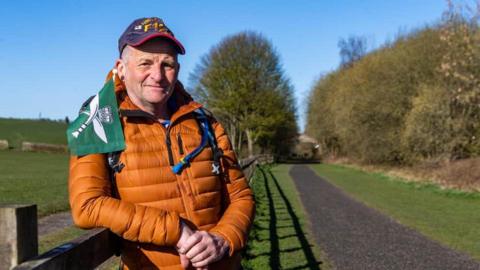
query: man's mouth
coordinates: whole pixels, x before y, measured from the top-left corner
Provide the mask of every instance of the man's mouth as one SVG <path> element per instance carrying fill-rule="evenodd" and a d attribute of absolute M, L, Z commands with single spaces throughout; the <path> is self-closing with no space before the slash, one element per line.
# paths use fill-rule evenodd
<path fill-rule="evenodd" d="M 167 87 L 159 85 L 146 85 L 146 87 L 147 87 L 160 90 L 166 90 L 167 88 Z"/>

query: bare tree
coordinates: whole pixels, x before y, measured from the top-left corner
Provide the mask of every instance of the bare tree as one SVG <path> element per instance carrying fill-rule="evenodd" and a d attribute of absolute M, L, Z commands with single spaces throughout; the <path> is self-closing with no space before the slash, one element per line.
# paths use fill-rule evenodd
<path fill-rule="evenodd" d="M 341 38 L 338 43 L 338 46 L 340 50 L 341 64 L 342 67 L 349 67 L 355 62 L 361 59 L 367 52 L 367 42 L 365 36 L 349 36 L 347 39 Z"/>

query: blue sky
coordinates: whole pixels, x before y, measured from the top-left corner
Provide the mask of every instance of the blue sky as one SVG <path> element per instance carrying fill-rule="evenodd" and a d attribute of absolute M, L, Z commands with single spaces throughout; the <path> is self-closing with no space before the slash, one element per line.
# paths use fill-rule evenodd
<path fill-rule="evenodd" d="M 189 75 L 204 54 L 226 36 L 245 30 L 253 30 L 262 33 L 272 42 L 280 56 L 286 75 L 291 79 L 298 102 L 300 123 L 303 127 L 303 113 L 306 96 L 313 83 L 319 76 L 336 68 L 339 63 L 337 43 L 339 38 L 351 35 L 362 35 L 366 37 L 370 49 L 380 46 L 387 40 L 392 40 L 398 32 L 409 31 L 438 21 L 447 3 L 443 0 L 393 0 L 281 1 L 227 1 L 122 1 L 79 0 L 37 1 L 18 0 L 1 2 L 0 15 L 0 117 L 38 118 L 41 112 L 42 117 L 57 119 L 66 117 L 74 118 L 82 102 L 101 88 L 106 74 L 112 67 L 117 56 L 117 40 L 127 25 L 138 17 L 160 16 L 186 48 L 187 54 L 180 57 L 181 67 L 180 80 L 188 84 Z"/>

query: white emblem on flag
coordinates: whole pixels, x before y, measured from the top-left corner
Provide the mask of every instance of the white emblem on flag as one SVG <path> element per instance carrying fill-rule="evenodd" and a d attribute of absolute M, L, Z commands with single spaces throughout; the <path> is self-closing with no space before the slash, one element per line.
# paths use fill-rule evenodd
<path fill-rule="evenodd" d="M 105 130 L 102 123 L 113 123 L 113 118 L 112 111 L 110 106 L 102 107 L 104 108 L 99 109 L 99 95 L 97 94 L 92 100 L 89 105 L 89 112 L 85 111 L 81 112 L 90 116 L 88 118 L 76 131 L 72 132 L 73 137 L 78 138 L 79 135 L 86 129 L 89 124 L 93 123 L 94 132 L 104 143 L 108 143 L 106 135 Z"/>

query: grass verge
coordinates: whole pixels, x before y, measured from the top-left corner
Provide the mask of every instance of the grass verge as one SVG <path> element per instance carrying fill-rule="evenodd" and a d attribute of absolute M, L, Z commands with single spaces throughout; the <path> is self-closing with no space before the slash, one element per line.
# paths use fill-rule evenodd
<path fill-rule="evenodd" d="M 480 222 L 480 194 L 468 193 L 452 190 L 444 190 L 434 185 L 407 182 L 378 173 L 367 173 L 359 170 L 337 165 L 323 164 L 311 165 L 315 172 L 351 195 L 355 198 L 391 217 L 399 222 L 420 232 L 428 237 L 459 251 L 467 253 L 477 260 L 480 260 L 480 231 L 477 226 Z"/>
<path fill-rule="evenodd" d="M 288 174 L 289 166 L 284 165 L 273 167 L 262 167 L 256 171 L 251 185 L 254 191 L 256 203 L 256 215 L 242 264 L 245 269 L 330 269 L 321 250 L 314 245 L 313 238 L 308 234 L 306 217 L 296 191 L 294 184 Z"/>
<path fill-rule="evenodd" d="M 62 154 L 36 153 L 30 152 L 8 151 L 0 151 L 0 203 L 18 203 L 23 204 L 28 203 L 37 204 L 39 216 L 44 216 L 56 212 L 69 210 L 67 190 L 68 170 L 68 154 Z"/>

